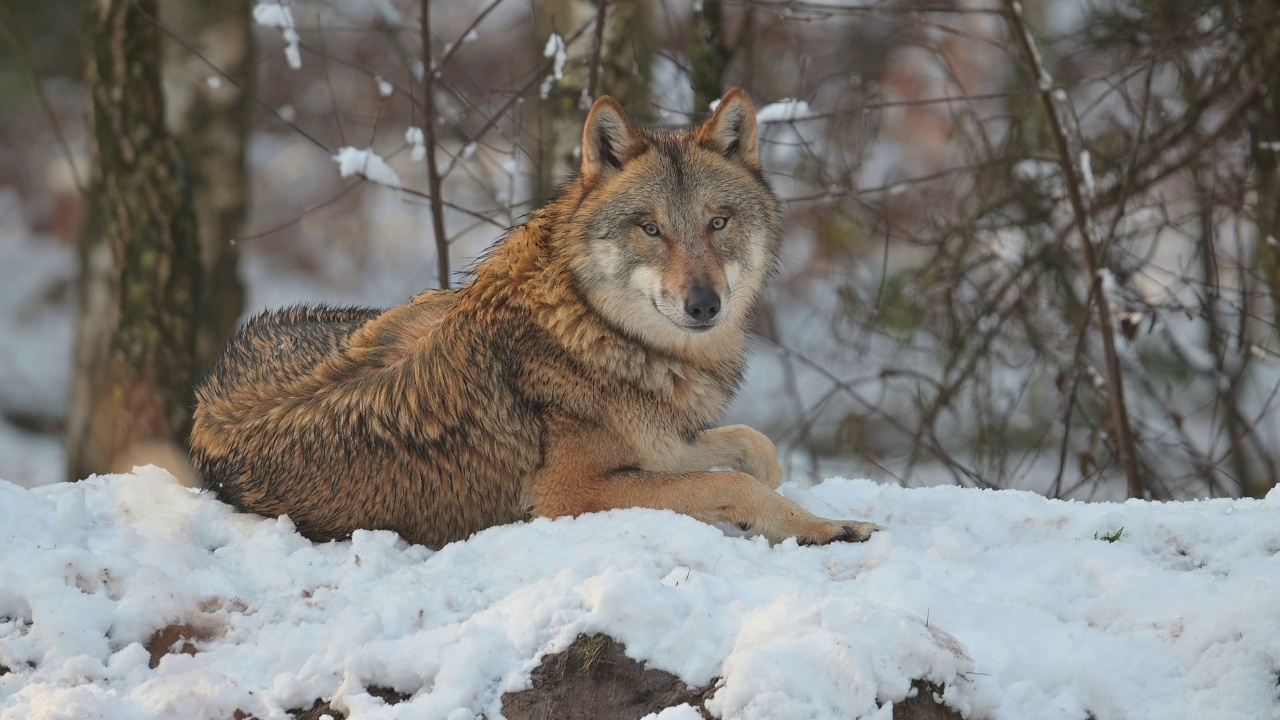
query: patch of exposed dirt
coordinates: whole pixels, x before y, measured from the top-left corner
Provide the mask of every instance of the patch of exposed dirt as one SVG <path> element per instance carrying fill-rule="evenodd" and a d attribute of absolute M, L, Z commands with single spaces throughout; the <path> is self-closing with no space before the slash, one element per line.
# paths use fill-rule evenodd
<path fill-rule="evenodd" d="M 144 643 L 144 647 L 150 654 L 149 668 L 156 669 L 164 656 L 173 653 L 181 653 L 195 656 L 197 649 L 194 642 L 208 640 L 213 636 L 210 631 L 187 624 L 171 624 L 158 630 Z"/>
<path fill-rule="evenodd" d="M 531 676 L 533 688 L 503 695 L 502 711 L 507 720 L 634 720 L 686 702 L 700 711 L 704 718 L 713 719 L 703 705 L 714 693 L 715 681 L 703 688 L 690 688 L 672 674 L 648 667 L 626 656 L 624 647 L 605 634 L 579 637 L 567 651 L 546 656 Z M 893 720 L 965 720 L 958 712 L 938 702 L 934 696 L 941 696 L 944 688 L 918 679 L 912 684 L 917 694 L 893 705 Z M 338 720 L 345 720 L 347 715 L 321 699 L 316 699 L 310 708 L 291 711 L 290 715 L 297 720 L 318 720 L 326 715 Z M 368 692 L 390 704 L 402 703 L 411 696 L 384 687 L 370 686 Z M 238 711 L 233 720 L 257 720 L 254 716 Z"/>
<path fill-rule="evenodd" d="M 508 720 L 637 720 L 648 714 L 684 703 L 700 708 L 712 688 L 690 688 L 672 674 L 651 668 L 626 656 L 623 646 L 605 635 L 579 636 L 569 650 L 545 657 L 531 675 L 533 688 L 503 696 L 503 713 Z"/>
<path fill-rule="evenodd" d="M 309 709 L 292 711 L 291 715 L 297 720 L 318 720 L 325 715 L 331 716 L 335 720 L 343 720 L 347 717 L 345 713 L 331 707 L 330 703 L 317 698 Z M 390 688 L 375 685 L 365 688 L 370 695 L 380 698 L 390 706 L 407 700 L 410 696 L 396 691 Z"/>
<path fill-rule="evenodd" d="M 934 696 L 941 696 L 944 689 L 937 685 L 921 680 L 917 680 L 912 683 L 912 687 L 917 691 L 915 695 L 893 705 L 892 720 L 964 720 L 963 716 L 955 710 L 937 701 Z"/>
<path fill-rule="evenodd" d="M 338 720 L 342 720 L 346 718 L 345 714 L 330 707 L 330 705 L 326 702 L 317 698 L 310 709 L 293 711 L 291 715 L 298 720 L 319 720 L 323 715 L 328 715 Z"/>
<path fill-rule="evenodd" d="M 503 698 L 503 714 L 510 720 L 635 720 L 670 707 L 687 703 L 700 710 L 705 719 L 713 717 L 705 710 L 704 703 L 714 692 L 715 682 L 704 688 L 690 688 L 672 674 L 650 668 L 626 656 L 622 645 L 605 635 L 579 636 L 568 651 L 546 656 L 531 676 L 533 688 L 515 693 L 507 693 Z M 938 702 L 934 697 L 942 694 L 942 687 L 917 680 L 913 685 L 916 695 L 894 705 L 892 717 L 896 720 L 964 720 L 958 712 Z"/>

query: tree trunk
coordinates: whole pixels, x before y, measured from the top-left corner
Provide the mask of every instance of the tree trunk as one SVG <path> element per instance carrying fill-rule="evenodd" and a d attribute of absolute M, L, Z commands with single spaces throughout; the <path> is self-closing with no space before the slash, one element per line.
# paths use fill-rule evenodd
<path fill-rule="evenodd" d="M 573 65 L 582 61 L 585 42 L 576 47 L 567 49 L 569 60 L 564 69 L 564 77 L 550 88 L 545 97 L 537 96 L 531 104 L 536 114 L 538 148 L 534 157 L 537 164 L 535 192 L 539 203 L 551 198 L 565 178 L 574 168 L 572 160 L 573 151 L 579 144 L 581 122 L 585 114 L 579 106 L 582 89 L 586 81 L 585 73 L 573 73 Z M 565 38 L 583 21 L 585 6 L 581 0 L 548 0 L 536 6 L 534 17 L 534 42 L 540 53 L 552 31 Z"/>
<path fill-rule="evenodd" d="M 652 0 L 591 0 L 589 4 L 580 0 L 549 0 L 537 6 L 534 18 L 535 43 L 541 48 L 552 31 L 566 39 L 595 13 L 593 37 L 568 47 L 564 77 L 534 102 L 539 140 L 537 153 L 536 193 L 543 200 L 551 198 L 566 176 L 576 170 L 582 123 L 592 101 L 601 95 L 610 95 L 624 104 L 629 117 L 641 122 L 652 120 L 651 68 L 658 47 L 653 27 L 654 8 Z"/>
<path fill-rule="evenodd" d="M 223 0 L 215 3 L 192 0 L 160 0 L 160 22 L 176 39 L 164 36 L 162 76 L 168 126 L 173 135 L 191 180 L 204 277 L 196 335 L 196 372 L 211 365 L 244 311 L 244 289 L 236 273 L 239 250 L 233 241 L 245 222 L 249 183 L 246 170 L 246 152 L 254 74 L 250 0 Z"/>
<path fill-rule="evenodd" d="M 85 78 L 92 149 L 91 215 L 81 247 L 81 309 L 67 438 L 68 472 L 71 480 L 113 469 L 112 464 L 141 445 L 184 445 L 191 414 L 195 329 L 201 270 L 195 218 L 175 147 L 166 130 L 161 82 L 159 32 L 152 20 L 156 15 L 156 0 L 96 0 L 87 10 L 88 57 Z"/>
<path fill-rule="evenodd" d="M 657 40 L 653 25 L 659 11 L 652 0 L 634 0 L 606 2 L 597 3 L 602 11 L 607 7 L 607 28 L 599 58 L 599 86 L 594 96 L 609 95 L 621 102 L 632 120 L 650 124 L 655 118 L 652 90 L 652 66 L 657 50 Z"/>
<path fill-rule="evenodd" d="M 1260 78 L 1267 92 L 1259 93 L 1255 105 L 1245 116 L 1250 145 L 1250 160 L 1253 166 L 1256 197 L 1255 213 L 1259 240 L 1257 244 L 1262 273 L 1268 285 L 1272 306 L 1273 327 L 1280 327 L 1280 247 L 1275 242 L 1280 239 L 1280 146 L 1276 146 L 1280 138 L 1280 67 L 1275 59 L 1280 55 L 1280 10 L 1269 3 L 1241 3 L 1233 7 L 1242 23 L 1242 34 L 1246 40 L 1246 52 L 1252 59 L 1248 71 L 1254 78 Z M 1263 498 L 1275 483 L 1275 478 L 1257 477 L 1244 488 L 1247 494 Z"/>
<path fill-rule="evenodd" d="M 704 0 L 695 12 L 693 27 L 693 36 L 690 49 L 690 64 L 692 68 L 692 81 L 694 92 L 694 114 L 709 113 L 710 104 L 719 99 L 727 88 L 723 87 L 725 74 L 732 56 L 732 51 L 725 42 L 724 12 L 720 0 Z"/>

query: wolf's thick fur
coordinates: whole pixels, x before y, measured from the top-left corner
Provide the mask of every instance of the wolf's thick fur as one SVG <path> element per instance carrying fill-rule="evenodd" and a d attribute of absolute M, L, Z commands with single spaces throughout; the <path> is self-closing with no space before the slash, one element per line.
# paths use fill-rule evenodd
<path fill-rule="evenodd" d="M 485 528 L 533 516 L 558 516 L 625 507 L 666 508 L 710 522 L 732 522 L 776 540 L 792 537 L 810 543 L 866 539 L 874 525 L 818 518 L 774 492 L 783 475 L 772 442 L 748 426 L 712 427 L 742 379 L 750 314 L 764 280 L 774 267 L 781 234 L 777 201 L 760 175 L 754 110 L 744 92 L 733 90 L 703 126 L 679 133 L 636 129 L 610 97 L 595 102 L 584 129 L 582 173 L 526 224 L 515 229 L 477 266 L 472 283 L 458 290 L 426 292 L 390 311 L 302 307 L 259 315 L 240 330 L 199 390 L 191 443 L 194 464 L 221 499 L 264 515 L 288 514 L 302 533 L 316 540 L 344 537 L 357 528 L 392 529 L 410 541 L 437 547 Z"/>

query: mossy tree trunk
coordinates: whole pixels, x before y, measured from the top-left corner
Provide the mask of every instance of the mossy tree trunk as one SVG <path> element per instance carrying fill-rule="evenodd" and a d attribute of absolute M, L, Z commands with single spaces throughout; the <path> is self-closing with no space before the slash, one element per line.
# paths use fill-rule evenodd
<path fill-rule="evenodd" d="M 573 150 L 579 144 L 580 126 L 584 114 L 579 107 L 586 76 L 582 71 L 583 49 L 588 45 L 584 42 L 567 49 L 568 58 L 562 79 L 551 86 L 545 97 L 535 96 L 533 101 L 539 141 L 535 157 L 537 198 L 542 202 L 552 197 L 563 180 L 575 168 L 571 161 Z M 542 51 L 549 36 L 554 32 L 565 38 L 581 23 L 589 8 L 582 0 L 547 0 L 536 5 L 534 17 L 534 40 L 537 50 Z"/>
<path fill-rule="evenodd" d="M 196 372 L 210 365 L 234 329 L 244 308 L 244 290 L 236 271 L 239 254 L 234 238 L 242 231 L 246 215 L 249 182 L 246 169 L 246 153 L 254 72 L 250 0 L 159 0 L 160 21 L 172 36 L 163 33 L 162 76 L 168 127 L 172 133 L 191 179 L 202 261 L 205 273 L 196 334 Z"/>
<path fill-rule="evenodd" d="M 81 309 L 67 438 L 69 477 L 75 479 L 110 470 L 117 459 L 147 443 L 184 445 L 190 421 L 197 308 L 202 273 L 195 218 L 175 147 L 166 129 L 160 74 L 160 38 L 152 19 L 156 17 L 156 0 L 94 0 L 86 11 L 88 54 L 85 77 L 92 150 L 91 216 L 81 245 Z"/>
<path fill-rule="evenodd" d="M 583 39 L 568 48 L 564 77 L 552 86 L 546 97 L 537 97 L 534 104 L 540 141 L 536 156 L 538 198 L 551 198 L 564 178 L 576 169 L 582 124 L 592 101 L 602 95 L 610 95 L 622 102 L 630 118 L 640 122 L 652 121 L 654 104 L 651 89 L 652 65 L 658 48 L 653 26 L 654 0 L 548 0 L 536 7 L 534 21 L 535 42 L 540 49 L 552 31 L 566 37 L 595 14 L 593 38 Z"/>
<path fill-rule="evenodd" d="M 690 61 L 694 94 L 694 113 L 709 113 L 710 104 L 719 99 L 727 88 L 723 87 L 725 75 L 733 54 L 725 39 L 725 16 L 720 0 L 704 0 L 695 11 L 693 26 L 693 35 L 690 50 Z"/>
<path fill-rule="evenodd" d="M 657 40 L 654 25 L 659 10 L 653 0 L 629 0 L 597 3 L 601 12 L 607 10 L 607 30 L 603 39 L 599 60 L 599 85 L 594 95 L 610 95 L 621 102 L 632 120 L 643 123 L 652 123 L 655 117 L 652 87 L 652 68 L 657 50 Z"/>

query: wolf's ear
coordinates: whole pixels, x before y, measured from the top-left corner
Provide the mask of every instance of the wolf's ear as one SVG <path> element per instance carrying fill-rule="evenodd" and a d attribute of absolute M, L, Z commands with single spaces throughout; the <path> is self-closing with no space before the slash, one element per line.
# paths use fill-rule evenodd
<path fill-rule="evenodd" d="M 711 117 L 698 130 L 696 140 L 702 146 L 722 154 L 745 165 L 752 170 L 759 171 L 760 167 L 758 145 L 756 115 L 750 99 L 739 87 L 730 90 L 723 96 Z"/>
<path fill-rule="evenodd" d="M 621 169 L 625 162 L 639 154 L 645 148 L 645 141 L 638 131 L 632 126 L 618 102 L 609 96 L 602 96 L 592 105 L 586 120 L 583 134 L 581 175 L 585 184 L 589 185 Z"/>

